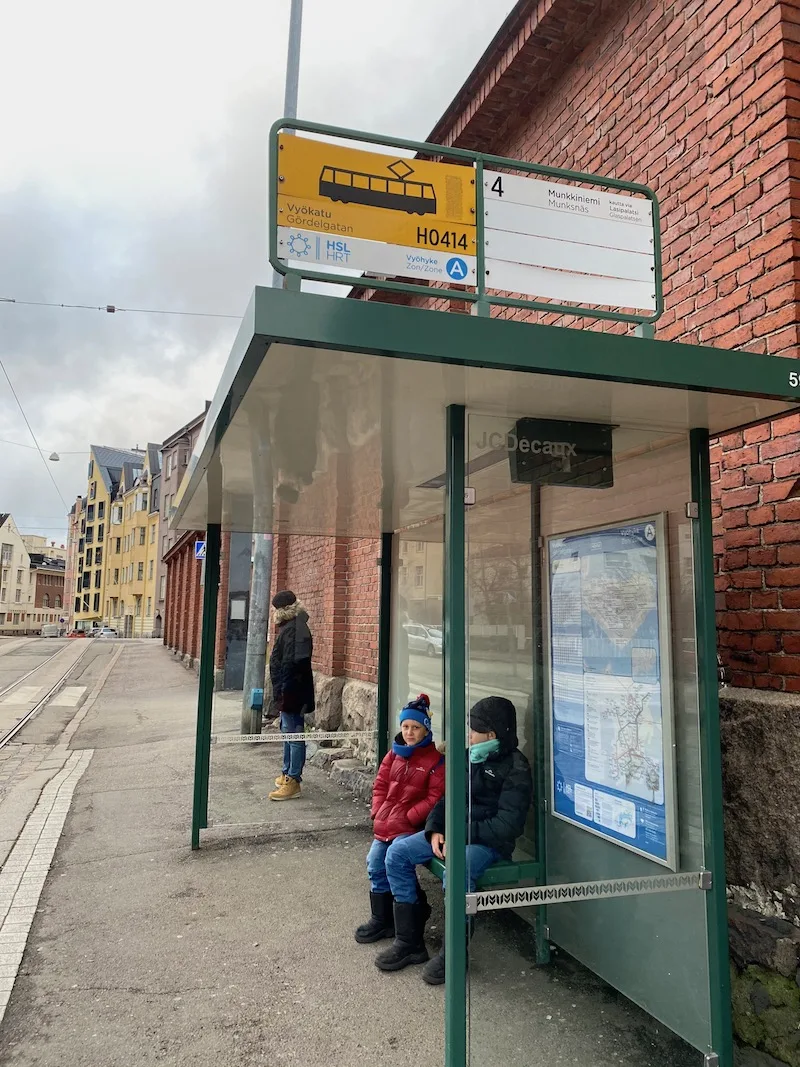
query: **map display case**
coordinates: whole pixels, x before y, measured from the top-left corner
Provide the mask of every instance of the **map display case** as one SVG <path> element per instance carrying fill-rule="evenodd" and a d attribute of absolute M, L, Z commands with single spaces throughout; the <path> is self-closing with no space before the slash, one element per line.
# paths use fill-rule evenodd
<path fill-rule="evenodd" d="M 660 514 L 632 521 L 549 538 L 547 543 L 546 658 L 551 770 L 551 804 L 554 815 L 675 869 L 676 822 L 668 562 L 665 516 Z"/>

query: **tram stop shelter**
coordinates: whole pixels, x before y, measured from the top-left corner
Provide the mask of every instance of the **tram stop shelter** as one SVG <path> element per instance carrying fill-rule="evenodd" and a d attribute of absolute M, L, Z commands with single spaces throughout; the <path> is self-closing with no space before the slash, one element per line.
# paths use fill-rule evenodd
<path fill-rule="evenodd" d="M 788 413 L 798 406 L 798 377 L 781 358 L 656 341 L 650 337 L 549 326 L 488 315 L 481 231 L 484 158 L 450 149 L 459 166 L 477 166 L 477 276 L 470 315 L 282 289 L 255 289 L 179 493 L 172 527 L 207 531 L 192 844 L 196 849 L 207 826 L 215 772 L 259 756 L 267 736 L 242 734 L 239 709 L 214 693 L 213 660 L 222 532 L 373 539 L 380 544 L 379 677 L 376 727 L 336 734 L 376 761 L 388 750 L 395 711 L 422 687 L 433 692 L 437 728 L 446 736 L 446 1066 L 541 1062 L 514 1043 L 514 1018 L 497 1018 L 485 940 L 464 938 L 467 915 L 512 911 L 533 929 L 537 965 L 547 967 L 553 947 L 575 959 L 686 1041 L 706 1067 L 732 1067 L 709 459 L 709 438 Z M 491 693 L 510 698 L 517 709 L 519 745 L 532 767 L 533 800 L 513 861 L 497 863 L 468 892 L 465 850 L 473 831 L 465 754 L 470 705 Z M 440 691 L 432 691 L 414 650 L 403 589 L 411 542 L 441 577 L 443 641 Z M 407 196 L 411 183 L 335 163 L 315 170 L 331 198 Z M 413 187 L 418 215 L 439 191 L 434 177 Z M 274 138 L 272 198 L 280 215 L 281 148 Z M 279 228 L 272 236 L 272 265 L 292 275 L 280 253 Z M 392 141 L 432 155 L 442 148 Z M 313 240 L 293 240 L 303 254 L 313 251 Z M 507 278 L 520 286 L 528 275 L 515 269 Z"/>

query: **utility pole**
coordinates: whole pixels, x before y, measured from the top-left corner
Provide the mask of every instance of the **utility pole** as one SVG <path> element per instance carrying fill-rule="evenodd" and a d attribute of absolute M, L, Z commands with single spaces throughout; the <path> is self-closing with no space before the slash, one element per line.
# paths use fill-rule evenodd
<path fill-rule="evenodd" d="M 261 733 L 262 710 L 251 710 L 251 693 L 253 689 L 264 689 L 264 708 L 268 706 L 269 698 L 265 687 L 267 635 L 274 541 L 272 531 L 274 508 L 271 457 L 265 454 L 265 437 L 268 438 L 268 425 L 257 426 L 250 415 L 254 486 L 253 538 L 253 552 L 242 704 L 241 733 Z M 291 0 L 283 117 L 296 119 L 298 102 L 303 0 Z M 273 269 L 272 288 L 284 287 L 285 279 Z M 256 501 L 268 495 L 267 506 L 257 506 Z M 267 225 L 275 225 L 277 220 L 269 220 Z M 270 531 L 265 529 L 267 515 Z M 264 484 L 256 484 L 263 476 Z M 269 416 L 264 412 L 265 421 Z"/>

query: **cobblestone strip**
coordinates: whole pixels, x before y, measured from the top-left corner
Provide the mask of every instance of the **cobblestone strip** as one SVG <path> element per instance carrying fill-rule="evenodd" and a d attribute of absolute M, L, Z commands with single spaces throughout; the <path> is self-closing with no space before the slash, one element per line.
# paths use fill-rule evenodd
<path fill-rule="evenodd" d="M 75 788 L 92 758 L 93 749 L 72 752 L 63 768 L 46 786 L 0 872 L 0 1023 L 3 1018 L 21 962 L 36 909 L 71 803 Z"/>

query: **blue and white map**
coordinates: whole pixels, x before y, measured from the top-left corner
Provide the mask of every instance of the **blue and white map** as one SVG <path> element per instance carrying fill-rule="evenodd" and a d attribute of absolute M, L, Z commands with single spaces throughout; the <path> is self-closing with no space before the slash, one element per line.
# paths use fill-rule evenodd
<path fill-rule="evenodd" d="M 665 566 L 656 522 L 648 521 L 549 540 L 549 554 L 554 812 L 605 837 L 665 862 L 668 858 L 665 797 L 663 716 L 662 695 L 659 620 L 659 566 Z"/>

